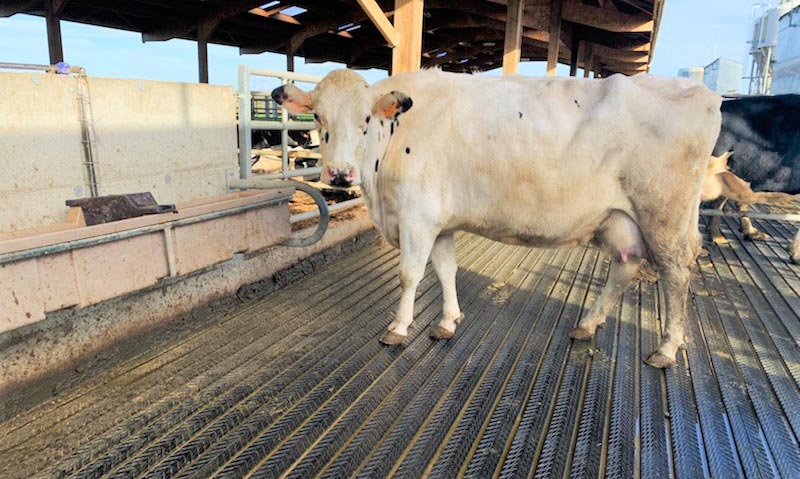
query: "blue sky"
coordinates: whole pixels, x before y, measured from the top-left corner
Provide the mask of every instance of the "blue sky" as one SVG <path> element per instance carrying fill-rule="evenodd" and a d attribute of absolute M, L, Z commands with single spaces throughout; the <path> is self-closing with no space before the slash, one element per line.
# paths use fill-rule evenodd
<path fill-rule="evenodd" d="M 745 43 L 751 17 L 751 7 L 755 0 L 667 0 L 651 71 L 658 75 L 675 76 L 679 68 L 689 66 L 702 66 L 721 56 L 745 63 L 744 73 L 748 71 Z M 67 62 L 85 67 L 90 75 L 96 76 L 193 82 L 197 79 L 196 46 L 194 42 L 179 40 L 143 43 L 139 34 L 66 22 L 62 22 L 63 47 Z M 17 14 L 10 18 L 0 19 L 0 62 L 48 63 L 45 22 L 42 18 Z M 235 48 L 209 44 L 209 74 L 211 83 L 236 86 L 237 65 L 241 63 L 268 69 L 285 69 L 285 58 L 280 55 L 268 54 L 240 56 Z M 306 64 L 298 57 L 295 68 L 299 72 L 321 75 L 342 65 L 332 64 Z M 528 75 L 544 75 L 544 65 L 539 62 L 522 64 L 520 73 Z M 371 82 L 386 75 L 379 71 L 369 71 L 364 74 Z M 564 66 L 559 66 L 559 74 L 566 74 L 569 70 Z"/>

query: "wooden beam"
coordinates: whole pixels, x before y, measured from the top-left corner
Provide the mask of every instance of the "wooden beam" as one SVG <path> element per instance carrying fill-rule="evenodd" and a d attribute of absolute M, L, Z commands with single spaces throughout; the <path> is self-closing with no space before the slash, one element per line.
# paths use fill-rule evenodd
<path fill-rule="evenodd" d="M 550 6 L 551 7 L 549 32 L 550 38 L 548 49 L 547 72 L 546 71 L 547 76 L 555 76 L 559 55 L 559 49 L 562 14 L 562 0 L 552 0 Z"/>
<path fill-rule="evenodd" d="M 367 19 L 366 13 L 361 9 L 355 9 L 337 17 L 327 18 L 318 22 L 307 24 L 302 29 L 291 36 L 287 44 L 287 51 L 293 52 L 297 52 L 299 48 L 306 40 L 330 31 L 337 31 L 339 26 L 350 23 L 357 24 Z M 261 51 L 276 49 L 279 44 L 266 48 Z"/>
<path fill-rule="evenodd" d="M 507 8 L 507 17 L 504 42 L 503 59 L 502 68 L 503 74 L 513 74 L 517 73 L 521 56 L 522 38 L 524 7 L 525 0 L 509 0 Z"/>
<path fill-rule="evenodd" d="M 9 0 L 0 2 L 0 17 L 9 17 L 18 13 L 22 13 L 36 9 L 41 9 L 42 4 L 42 0 Z"/>
<path fill-rule="evenodd" d="M 56 14 L 56 10 L 55 0 L 44 0 L 46 26 L 48 41 L 49 59 L 51 64 L 55 64 L 64 60 L 62 41 L 60 26 L 60 19 Z"/>
<path fill-rule="evenodd" d="M 143 33 L 142 38 L 143 42 L 154 41 L 165 41 L 188 33 L 194 30 L 198 24 L 204 23 L 217 22 L 233 16 L 247 12 L 263 4 L 263 0 L 234 0 L 232 1 L 222 2 L 215 10 L 193 21 L 187 21 L 186 23 L 163 28 Z"/>
<path fill-rule="evenodd" d="M 649 56 L 647 52 L 625 50 L 612 48 L 602 45 L 594 45 L 594 52 L 602 57 L 608 58 L 612 58 L 623 61 L 636 62 L 646 62 L 649 60 Z"/>
<path fill-rule="evenodd" d="M 420 68 L 422 39 L 422 31 L 424 0 L 395 0 L 394 19 L 394 27 L 399 32 L 400 42 L 394 49 L 392 53 L 392 75 L 416 71 Z"/>
<path fill-rule="evenodd" d="M 382 9 L 375 0 L 356 0 L 387 42 L 390 47 L 395 48 L 399 43 L 400 39 L 397 31 L 384 13 Z"/>
<path fill-rule="evenodd" d="M 655 26 L 651 16 L 642 14 L 626 14 L 614 9 L 594 7 L 583 3 L 578 0 L 565 0 L 563 8 L 563 19 L 580 24 L 594 27 L 613 32 L 651 32 Z"/>

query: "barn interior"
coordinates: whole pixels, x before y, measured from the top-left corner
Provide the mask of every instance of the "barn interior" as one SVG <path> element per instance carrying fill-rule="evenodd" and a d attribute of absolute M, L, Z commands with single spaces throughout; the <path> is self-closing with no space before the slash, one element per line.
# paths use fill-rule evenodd
<path fill-rule="evenodd" d="M 662 337 L 664 295 L 656 276 L 637 280 L 592 342 L 572 342 L 566 334 L 594 302 L 608 272 L 608 261 L 595 249 L 545 250 L 504 245 L 466 234 L 458 235 L 459 293 L 467 319 L 451 341 L 432 341 L 426 331 L 441 313 L 441 290 L 429 266 L 418 293 L 415 326 L 402 346 L 386 347 L 377 342 L 399 301 L 398 252 L 380 241 L 363 209 L 327 205 L 301 178 L 319 170 L 292 170 L 285 148 L 278 173 L 260 176 L 252 171 L 248 130 L 266 126 L 287 132 L 308 127 L 285 116 L 258 118 L 251 101 L 259 92 L 208 84 L 208 43 L 237 47 L 242 54 L 277 53 L 287 56 L 278 80 L 314 83 L 318 78 L 295 73 L 295 61 L 334 62 L 356 69 L 378 68 L 394 74 L 430 67 L 473 74 L 498 69 L 513 75 L 522 61 L 547 61 L 547 75 L 555 75 L 557 64 L 569 65 L 570 75 L 591 78 L 647 73 L 653 58 L 664 4 L 663 0 L 383 0 L 195 1 L 10 0 L 0 4 L 0 16 L 27 14 L 45 17 L 51 65 L 3 65 L 0 90 L 16 92 L 0 105 L 0 163 L 5 180 L 0 187 L 0 345 L 0 477 L 792 477 L 800 468 L 800 393 L 800 272 L 784 251 L 795 232 L 790 222 L 753 221 L 773 239 L 759 243 L 747 242 L 729 217 L 722 222 L 727 244 L 708 244 L 692 275 L 687 347 L 672 369 L 657 370 L 642 362 Z M 60 21 L 84 23 L 141 33 L 144 43 L 181 38 L 197 42 L 198 84 L 92 77 L 79 67 L 58 75 L 55 65 L 64 60 Z M 93 224 L 91 205 L 64 202 L 111 196 L 123 197 L 140 213 Z M 319 213 L 290 210 L 299 190 L 313 194 Z M 243 68 L 244 76 L 276 73 Z M 154 198 L 129 197 L 147 190 Z"/>

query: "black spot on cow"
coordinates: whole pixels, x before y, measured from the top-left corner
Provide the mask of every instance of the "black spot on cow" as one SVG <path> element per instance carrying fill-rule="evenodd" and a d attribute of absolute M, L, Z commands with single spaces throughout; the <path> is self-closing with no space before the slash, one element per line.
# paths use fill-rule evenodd
<path fill-rule="evenodd" d="M 370 120 L 371 120 L 371 116 L 368 115 L 365 120 L 365 123 L 368 124 L 369 124 Z"/>
<path fill-rule="evenodd" d="M 406 154 L 410 154 L 410 148 L 408 147 L 407 146 L 405 150 Z"/>
<path fill-rule="evenodd" d="M 374 168 L 376 173 L 378 171 L 379 163 L 379 159 L 376 159 Z"/>
<path fill-rule="evenodd" d="M 390 125 L 390 134 L 393 135 L 394 133 L 395 124 L 393 121 Z"/>
<path fill-rule="evenodd" d="M 329 132 L 326 131 L 325 134 L 324 139 L 325 143 L 328 143 L 329 141 Z"/>
<path fill-rule="evenodd" d="M 581 106 L 576 98 L 574 101 L 575 105 L 579 108 L 581 108 Z"/>
<path fill-rule="evenodd" d="M 523 113 L 522 112 L 518 112 L 519 118 L 521 119 L 523 117 Z"/>
<path fill-rule="evenodd" d="M 380 122 L 381 127 L 385 126 L 384 125 L 384 121 L 382 119 Z"/>

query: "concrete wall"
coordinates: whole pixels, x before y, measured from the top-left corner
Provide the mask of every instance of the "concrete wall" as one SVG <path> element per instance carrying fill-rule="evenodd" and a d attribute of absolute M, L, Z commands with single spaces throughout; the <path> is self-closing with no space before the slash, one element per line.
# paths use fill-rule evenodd
<path fill-rule="evenodd" d="M 237 147 L 234 91 L 229 87 L 193 84 L 97 78 L 87 79 L 96 142 L 95 149 L 101 195 L 150 191 L 160 203 L 172 203 L 225 193 L 225 170 L 237 167 Z M 89 196 L 89 188 L 85 171 L 78 94 L 78 77 L 36 73 L 4 73 L 0 74 L 0 141 L 0 232 L 57 224 L 67 219 L 64 200 Z"/>

